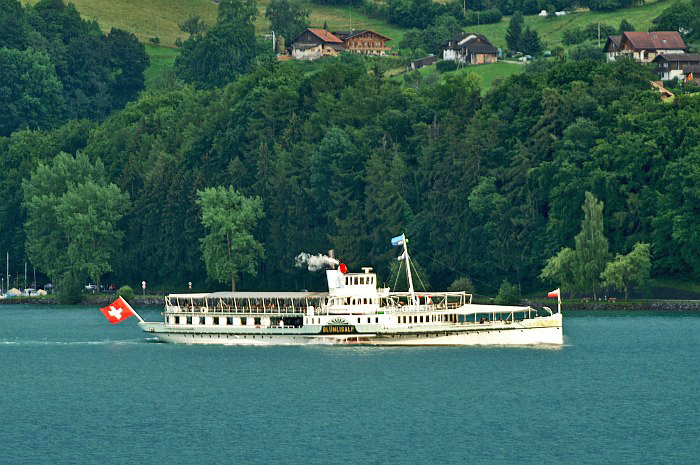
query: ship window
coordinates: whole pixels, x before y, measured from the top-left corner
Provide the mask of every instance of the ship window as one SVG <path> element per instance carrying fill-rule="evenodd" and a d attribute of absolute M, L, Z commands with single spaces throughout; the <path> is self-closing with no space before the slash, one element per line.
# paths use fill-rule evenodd
<path fill-rule="evenodd" d="M 226 320 L 226 324 L 229 325 L 233 325 L 233 317 L 227 317 Z"/>
<path fill-rule="evenodd" d="M 375 317 L 375 323 L 378 323 L 378 317 Z"/>
<path fill-rule="evenodd" d="M 364 284 L 364 277 L 360 277 L 359 280 L 359 284 L 362 285 Z"/>
<path fill-rule="evenodd" d="M 241 317 L 241 325 L 246 325 L 247 323 L 247 317 Z"/>
<path fill-rule="evenodd" d="M 200 317 L 199 320 L 199 324 L 204 325 L 205 323 L 205 317 Z"/>
<path fill-rule="evenodd" d="M 189 316 L 187 318 L 187 324 L 192 324 L 192 318 L 193 317 Z"/>
<path fill-rule="evenodd" d="M 422 316 L 420 316 L 420 323 L 423 323 L 424 321 L 424 317 Z"/>
<path fill-rule="evenodd" d="M 254 324 L 256 325 L 260 325 L 261 323 L 261 318 L 259 317 L 255 317 L 254 320 Z"/>
<path fill-rule="evenodd" d="M 369 316 L 367 319 L 367 323 L 371 323 L 371 321 L 369 320 L 371 320 Z"/>
<path fill-rule="evenodd" d="M 357 277 L 355 277 L 354 282 L 355 285 L 358 285 L 359 282 L 359 278 Z"/>
<path fill-rule="evenodd" d="M 213 323 L 214 325 L 218 325 L 219 323 L 219 317 L 213 317 Z"/>
<path fill-rule="evenodd" d="M 358 316 L 357 321 L 358 325 L 360 323 L 360 319 Z"/>

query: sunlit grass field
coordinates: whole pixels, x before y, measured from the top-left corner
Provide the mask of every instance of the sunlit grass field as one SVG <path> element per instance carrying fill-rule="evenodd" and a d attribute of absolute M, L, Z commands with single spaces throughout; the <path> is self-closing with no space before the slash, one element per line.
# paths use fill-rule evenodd
<path fill-rule="evenodd" d="M 159 37 L 161 46 L 174 48 L 177 37 L 185 39 L 186 35 L 179 30 L 179 24 L 191 15 L 198 15 L 208 24 L 212 24 L 216 21 L 217 4 L 210 0 L 64 0 L 68 3 L 73 3 L 84 18 L 97 20 L 103 30 L 108 32 L 113 26 L 132 32 L 145 44 L 150 38 Z M 372 29 L 393 39 L 392 45 L 396 46 L 406 30 L 390 24 L 385 21 L 370 18 L 360 10 L 346 6 L 320 5 L 307 0 L 305 4 L 310 11 L 310 22 L 313 27 L 323 27 L 325 21 L 331 30 L 341 30 L 365 28 Z M 257 1 L 259 13 L 255 22 L 257 31 L 262 33 L 270 30 L 270 25 L 264 14 L 270 0 Z M 34 4 L 39 0 L 21 0 L 23 4 Z"/>
<path fill-rule="evenodd" d="M 176 38 L 187 36 L 179 30 L 178 24 L 193 14 L 198 15 L 206 22 L 212 24 L 216 17 L 217 5 L 210 0 L 63 0 L 67 3 L 73 3 L 84 18 L 97 20 L 102 30 L 107 31 L 114 27 L 133 32 L 142 42 L 147 43 L 150 38 L 159 37 L 162 46 L 174 47 Z M 22 0 L 23 4 L 34 4 L 38 0 Z"/>
<path fill-rule="evenodd" d="M 177 25 L 191 15 L 199 15 L 207 24 L 213 24 L 216 18 L 217 5 L 210 0 L 71 0 L 85 18 L 97 20 L 104 31 L 108 31 L 112 27 L 117 27 L 133 32 L 144 42 L 158 36 L 163 47 L 174 47 L 176 38 L 186 38 Z M 597 22 L 618 26 L 622 19 L 627 19 L 639 30 L 648 30 L 653 19 L 672 4 L 673 0 L 651 0 L 641 5 L 609 12 L 579 11 L 562 17 L 544 18 L 537 16 L 527 16 L 524 22 L 539 32 L 547 47 L 553 47 L 561 43 L 562 30 L 570 25 L 583 26 Z M 326 22 L 330 30 L 340 30 L 370 28 L 393 39 L 390 43 L 395 49 L 407 30 L 382 20 L 368 17 L 361 8 L 344 6 L 320 5 L 309 0 L 304 1 L 310 12 L 310 22 L 313 27 L 322 27 Z M 465 29 L 485 34 L 496 47 L 506 47 L 505 36 L 510 17 L 504 17 L 499 23 L 468 27 Z M 259 13 L 256 22 L 257 32 L 267 32 L 270 28 L 269 22 L 263 15 L 270 0 L 258 0 Z M 36 3 L 37 0 L 22 0 L 23 3 Z"/>
<path fill-rule="evenodd" d="M 618 27 L 622 19 L 627 19 L 638 31 L 647 31 L 651 25 L 651 21 L 672 4 L 674 0 L 652 0 L 640 5 L 608 12 L 586 11 L 578 11 L 564 16 L 551 18 L 535 16 L 525 16 L 525 24 L 536 30 L 547 47 L 550 48 L 561 44 L 563 29 L 572 26 L 584 27 L 591 23 L 607 24 L 613 26 Z M 506 48 L 505 34 L 510 21 L 510 17 L 505 17 L 498 23 L 471 27 L 466 29 L 484 34 L 496 47 Z M 600 41 L 602 46 L 607 37 L 603 36 Z"/>

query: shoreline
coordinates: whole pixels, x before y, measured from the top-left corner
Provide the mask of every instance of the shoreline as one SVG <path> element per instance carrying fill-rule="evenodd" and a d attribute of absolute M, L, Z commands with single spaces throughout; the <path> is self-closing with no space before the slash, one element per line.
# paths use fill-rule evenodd
<path fill-rule="evenodd" d="M 649 311 L 682 312 L 700 312 L 700 300 L 652 299 L 645 299 L 621 301 L 586 301 L 577 299 L 570 302 L 562 301 L 562 312 L 591 311 Z M 0 305 L 62 305 L 56 295 L 47 297 L 16 297 L 0 299 Z M 113 302 L 116 295 L 86 295 L 80 303 L 74 306 L 97 307 L 103 307 Z M 129 302 L 134 306 L 147 306 L 156 307 L 164 305 L 164 295 L 136 295 Z M 557 303 L 550 300 L 524 300 L 523 304 L 539 308 L 546 306 L 554 309 Z"/>

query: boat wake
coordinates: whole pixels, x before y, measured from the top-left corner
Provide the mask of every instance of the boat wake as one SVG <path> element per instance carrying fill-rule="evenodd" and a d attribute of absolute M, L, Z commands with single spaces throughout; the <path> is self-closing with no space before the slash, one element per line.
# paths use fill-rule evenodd
<path fill-rule="evenodd" d="M 0 346 L 65 346 L 104 345 L 137 345 L 147 343 L 159 342 L 157 338 L 140 338 L 138 339 L 116 340 L 82 341 L 64 341 L 42 340 L 0 340 Z"/>

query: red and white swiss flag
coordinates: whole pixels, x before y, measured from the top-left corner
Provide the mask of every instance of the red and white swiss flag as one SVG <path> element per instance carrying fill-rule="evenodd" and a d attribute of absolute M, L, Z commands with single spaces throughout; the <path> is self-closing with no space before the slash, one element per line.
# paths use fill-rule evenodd
<path fill-rule="evenodd" d="M 558 287 L 557 289 L 548 293 L 547 297 L 550 298 L 559 298 L 560 296 L 560 290 Z"/>
<path fill-rule="evenodd" d="M 101 311 L 111 324 L 115 324 L 125 320 L 135 314 L 127 302 L 120 296 L 119 298 L 115 300 L 112 304 L 107 307 L 101 308 Z"/>

